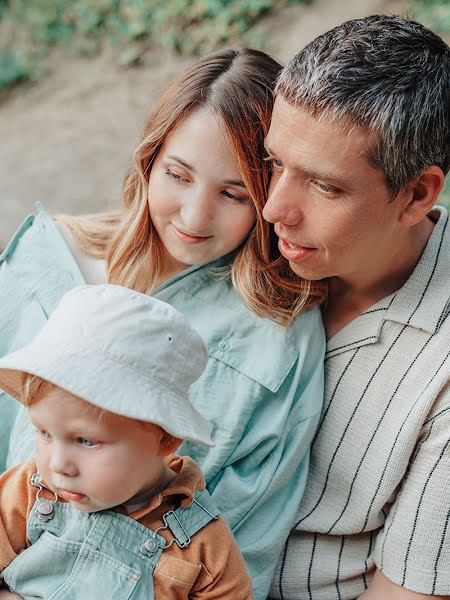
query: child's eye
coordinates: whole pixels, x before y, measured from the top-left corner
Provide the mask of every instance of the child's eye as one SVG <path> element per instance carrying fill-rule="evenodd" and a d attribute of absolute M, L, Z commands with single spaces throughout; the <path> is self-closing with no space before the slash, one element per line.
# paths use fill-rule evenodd
<path fill-rule="evenodd" d="M 46 440 L 50 439 L 51 437 L 51 436 L 48 431 L 44 430 L 37 430 L 37 431 L 42 438 Z"/>
<path fill-rule="evenodd" d="M 78 438 L 77 441 L 80 445 L 90 448 L 95 446 L 99 443 L 98 442 L 85 438 Z"/>

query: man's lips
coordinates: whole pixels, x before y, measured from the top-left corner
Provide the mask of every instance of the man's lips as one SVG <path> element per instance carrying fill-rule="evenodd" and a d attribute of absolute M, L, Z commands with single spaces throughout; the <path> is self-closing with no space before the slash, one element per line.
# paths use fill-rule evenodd
<path fill-rule="evenodd" d="M 174 225 L 172 223 L 172 226 L 176 235 L 184 242 L 194 244 L 203 242 L 213 236 L 194 236 L 187 233 L 181 230 Z"/>
<path fill-rule="evenodd" d="M 281 238 L 279 238 L 278 246 L 280 251 L 282 255 L 290 261 L 296 262 L 297 261 L 304 260 L 312 256 L 316 251 L 317 253 L 317 248 L 306 247 L 292 244 Z"/>
<path fill-rule="evenodd" d="M 58 495 L 68 501 L 79 501 L 87 497 L 83 494 L 81 494 L 63 489 L 59 489 L 58 491 Z"/>

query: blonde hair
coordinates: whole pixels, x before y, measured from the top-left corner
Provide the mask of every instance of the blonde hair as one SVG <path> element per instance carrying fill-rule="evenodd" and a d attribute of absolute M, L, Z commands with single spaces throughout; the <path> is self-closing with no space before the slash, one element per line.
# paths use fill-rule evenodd
<path fill-rule="evenodd" d="M 55 389 L 61 389 L 56 385 L 38 376 L 23 371 L 21 381 L 21 401 L 23 405 L 29 408 L 46 394 Z M 106 411 L 99 407 L 92 404 L 84 399 L 74 395 L 84 406 L 84 412 L 90 412 L 101 421 L 102 416 Z"/>
<path fill-rule="evenodd" d="M 56 386 L 44 379 L 32 374 L 24 372 L 21 379 L 21 401 L 24 406 L 29 407 L 44 394 L 52 389 L 56 388 Z"/>
<path fill-rule="evenodd" d="M 38 376 L 23 371 L 21 379 L 21 401 L 24 406 L 29 408 L 43 397 L 47 393 L 54 389 L 58 389 L 58 386 Z M 117 418 L 125 419 L 134 423 L 145 430 L 153 432 L 155 427 L 162 431 L 165 435 L 172 439 L 177 439 L 174 435 L 170 434 L 163 429 L 160 425 L 135 418 L 129 417 L 108 411 L 97 406 L 77 396 L 84 408 L 83 413 L 89 412 L 94 417 L 101 421 L 102 417 L 107 413 L 113 415 Z"/>
<path fill-rule="evenodd" d="M 123 183 L 123 211 L 78 217 L 58 216 L 68 227 L 82 250 L 94 257 L 105 259 L 108 266 L 108 282 L 149 294 L 160 282 L 164 271 L 165 251 L 150 219 L 147 195 L 149 175 L 152 163 L 169 133 L 185 118 L 196 109 L 207 108 L 219 116 L 237 160 L 239 169 L 256 212 L 256 222 L 249 236 L 237 251 L 228 273 L 237 292 L 254 313 L 284 325 L 291 323 L 302 311 L 319 304 L 325 299 L 326 292 L 325 283 L 303 280 L 294 273 L 279 252 L 273 227 L 263 219 L 262 212 L 266 200 L 271 169 L 265 159 L 264 140 L 269 127 L 273 103 L 272 90 L 281 66 L 266 54 L 252 49 L 226 49 L 201 59 L 179 76 L 169 87 L 146 122 L 142 139 L 134 154 L 134 162 Z"/>

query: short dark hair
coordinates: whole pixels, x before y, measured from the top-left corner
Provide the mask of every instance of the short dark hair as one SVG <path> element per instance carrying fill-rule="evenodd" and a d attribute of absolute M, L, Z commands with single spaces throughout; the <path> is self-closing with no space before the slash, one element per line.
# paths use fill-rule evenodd
<path fill-rule="evenodd" d="M 419 176 L 428 166 L 437 165 L 446 175 L 450 165 L 450 48 L 440 37 L 419 23 L 399 16 L 375 15 L 364 18 L 348 21 L 315 39 L 290 60 L 279 76 L 275 92 L 289 103 L 305 110 L 313 116 L 329 118 L 344 128 L 357 126 L 365 129 L 369 136 L 369 162 L 384 173 L 387 184 L 394 196 L 405 184 Z"/>

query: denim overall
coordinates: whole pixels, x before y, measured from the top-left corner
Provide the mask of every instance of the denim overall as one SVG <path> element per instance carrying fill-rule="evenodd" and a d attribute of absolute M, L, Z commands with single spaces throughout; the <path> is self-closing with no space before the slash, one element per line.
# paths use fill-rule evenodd
<path fill-rule="evenodd" d="M 47 600 L 129 600 L 150 600 L 154 599 L 153 572 L 164 549 L 175 542 L 181 547 L 188 547 L 192 536 L 214 519 L 218 518 L 219 512 L 206 489 L 196 493 L 194 500 L 189 507 L 170 511 L 163 516 L 164 526 L 153 532 L 138 522 L 124 515 L 108 510 L 91 513 L 79 512 L 69 504 L 40 499 L 38 493 L 27 523 L 27 533 L 32 545 L 20 554 L 0 575 L 11 590 L 28 600 L 43 598 Z M 169 543 L 156 532 L 160 529 L 169 529 L 175 538 Z M 32 484 L 40 487 L 38 475 L 32 477 Z"/>

